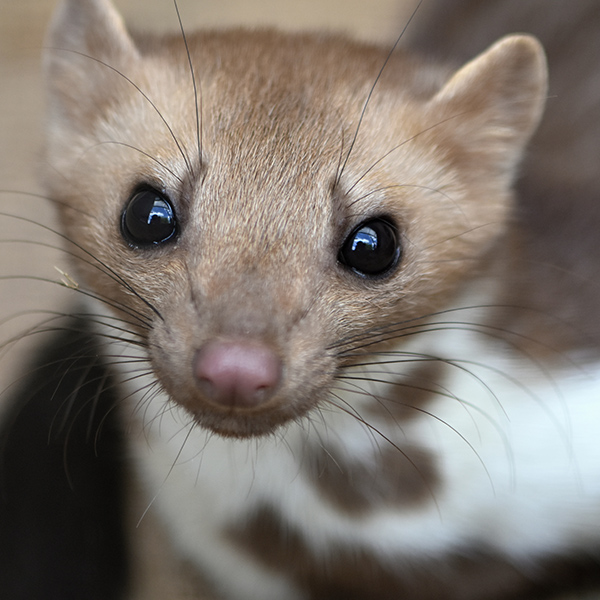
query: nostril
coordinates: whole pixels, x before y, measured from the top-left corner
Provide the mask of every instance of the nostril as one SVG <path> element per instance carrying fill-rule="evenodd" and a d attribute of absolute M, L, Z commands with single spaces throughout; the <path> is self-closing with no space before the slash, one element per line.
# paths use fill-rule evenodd
<path fill-rule="evenodd" d="M 198 385 L 211 402 L 224 406 L 253 408 L 267 401 L 279 384 L 281 375 L 281 362 L 272 349 L 262 343 L 243 340 L 215 340 L 209 342 L 194 354 L 193 373 Z"/>

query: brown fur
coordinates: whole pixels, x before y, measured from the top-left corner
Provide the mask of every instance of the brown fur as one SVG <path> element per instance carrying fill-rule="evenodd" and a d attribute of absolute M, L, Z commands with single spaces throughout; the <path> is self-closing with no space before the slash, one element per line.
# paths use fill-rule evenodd
<path fill-rule="evenodd" d="M 265 435 L 326 401 L 340 367 L 358 362 L 373 349 L 354 348 L 353 336 L 370 336 L 381 323 L 401 323 L 443 308 L 488 262 L 505 234 L 513 200 L 510 188 L 524 146 L 540 118 L 546 90 L 545 63 L 540 45 L 531 37 L 511 37 L 458 71 L 417 60 L 399 51 L 389 61 L 362 117 L 363 108 L 389 50 L 328 36 L 236 31 L 187 36 L 201 103 L 196 106 L 186 51 L 181 36 L 130 38 L 116 13 L 104 2 L 79 0 L 56 16 L 45 64 L 50 95 L 46 185 L 57 204 L 66 235 L 78 245 L 77 282 L 113 303 L 146 345 L 160 385 L 204 427 L 230 437 Z M 230 530 L 231 539 L 274 568 L 282 557 L 291 558 L 294 577 L 307 583 L 314 598 L 332 598 L 331 586 L 358 591 L 343 598 L 392 597 L 388 589 L 412 590 L 368 551 L 341 551 L 331 561 L 331 583 L 297 531 L 286 531 L 272 508 L 267 507 L 253 519 Z M 250 409 L 214 406 L 203 397 L 190 369 L 195 351 L 212 339 L 257 339 L 281 359 L 284 377 L 270 401 Z M 337 264 L 338 248 L 357 222 L 381 214 L 394 216 L 403 242 L 403 260 L 394 276 L 377 281 L 359 278 Z M 176 204 L 182 234 L 174 244 L 147 250 L 130 248 L 121 235 L 120 222 L 124 204 L 141 182 L 163 190 Z M 382 473 L 405 476 L 397 461 L 412 460 L 418 468 L 408 492 L 393 481 L 374 488 L 385 501 L 410 505 L 430 493 L 437 482 L 435 467 L 418 449 L 390 460 L 383 452 Z M 358 470 L 358 483 L 346 472 L 337 480 L 334 467 L 323 453 L 314 460 L 324 494 L 351 513 L 371 508 L 371 499 L 364 497 L 370 474 Z M 467 562 L 464 589 L 471 588 L 489 562 L 484 549 L 482 561 Z M 502 562 L 495 565 L 508 591 L 524 585 L 512 567 Z M 96 27 L 82 26 L 91 12 Z M 417 583 L 429 590 L 426 578 L 417 575 Z M 486 574 L 488 589 L 497 582 Z"/>
<path fill-rule="evenodd" d="M 303 460 L 307 472 L 324 498 L 337 509 L 356 517 L 366 517 L 376 511 L 396 506 L 408 509 L 434 497 L 437 480 L 434 459 L 425 452 L 407 448 L 388 447 L 377 450 L 377 466 L 349 461 L 332 448 L 323 445 L 317 449 L 309 450 Z"/>
<path fill-rule="evenodd" d="M 566 1 L 521 0 L 433 0 L 426 3 L 407 34 L 409 46 L 428 54 L 446 56 L 449 52 L 458 59 L 465 59 L 480 51 L 499 36 L 516 31 L 531 32 L 541 40 L 547 53 L 550 72 L 548 101 L 544 118 L 533 140 L 517 187 L 519 202 L 515 216 L 515 225 L 509 246 L 497 250 L 507 254 L 506 269 L 502 276 L 505 282 L 505 297 L 502 302 L 518 309 L 503 310 L 496 325 L 517 332 L 538 343 L 528 344 L 530 350 L 540 352 L 543 345 L 554 350 L 546 353 L 555 357 L 565 350 L 584 347 L 597 352 L 600 335 L 600 260 L 600 239 L 597 233 L 600 223 L 600 169 L 597 162 L 600 151 L 600 91 L 598 59 L 600 52 L 600 4 L 595 0 Z"/>
<path fill-rule="evenodd" d="M 369 417 L 387 420 L 391 419 L 401 423 L 420 417 L 422 412 L 427 410 L 427 403 L 440 395 L 452 397 L 450 391 L 444 387 L 444 365 L 442 361 L 424 359 L 421 361 L 417 361 L 410 371 L 393 381 L 387 396 L 374 398 L 368 408 Z M 383 379 L 390 376 L 385 365 L 385 353 L 384 355 L 384 365 L 378 368 L 380 372 L 370 373 L 371 377 Z"/>
<path fill-rule="evenodd" d="M 185 49 L 180 37 L 135 48 L 113 15 L 106 23 L 107 31 L 93 31 L 78 54 L 67 51 L 78 34 L 75 22 L 56 28 L 51 47 L 68 49 L 49 52 L 47 63 L 51 93 L 48 189 L 59 205 L 66 234 L 134 285 L 161 315 L 148 340 L 162 385 L 205 426 L 229 435 L 260 434 L 304 412 L 320 399 L 337 367 L 330 343 L 377 324 L 413 318 L 443 306 L 465 278 L 470 276 L 502 230 L 512 201 L 508 189 L 520 147 L 539 118 L 545 82 L 542 54 L 534 40 L 518 37 L 455 75 L 442 88 L 443 74 L 399 53 L 388 63 L 363 119 L 358 138 L 339 183 L 335 172 L 356 130 L 363 104 L 388 52 L 335 38 L 280 35 L 272 32 L 201 34 L 188 39 L 202 93 L 200 149 L 196 135 L 196 113 Z M 192 351 L 209 338 L 242 335 L 261 339 L 281 357 L 286 375 L 274 399 L 252 412 L 230 415 L 204 404 L 187 368 Z M 405 256 L 397 276 L 376 284 L 356 279 L 336 265 L 337 249 L 359 215 L 391 213 L 399 220 Z M 163 188 L 176 198 L 184 234 L 175 247 L 133 253 L 123 241 L 119 229 L 122 204 L 140 181 Z M 82 280 L 138 312 L 148 308 L 118 283 L 85 264 L 78 266 Z M 99 38 L 111 40 L 109 52 L 92 58 L 80 55 L 102 52 Z M 135 86 L 152 92 L 153 107 Z M 296 240 L 312 240 L 299 253 Z"/>
<path fill-rule="evenodd" d="M 483 597 L 495 600 L 506 598 L 517 600 L 548 599 L 564 586 L 581 590 L 598 576 L 590 578 L 590 563 L 585 558 L 568 561 L 553 561 L 538 568 L 539 582 L 526 578 L 518 567 L 487 552 L 485 548 L 475 549 L 468 556 L 458 553 L 433 559 L 434 566 L 424 570 L 421 564 L 411 561 L 411 556 L 379 558 L 374 551 L 339 546 L 329 556 L 320 556 L 307 547 L 300 532 L 282 522 L 276 510 L 269 506 L 264 506 L 246 523 L 232 529 L 230 538 L 270 568 L 290 573 L 311 600 L 396 600 L 403 598 L 414 600 L 476 600 Z M 399 563 L 404 567 L 400 573 L 396 570 Z"/>

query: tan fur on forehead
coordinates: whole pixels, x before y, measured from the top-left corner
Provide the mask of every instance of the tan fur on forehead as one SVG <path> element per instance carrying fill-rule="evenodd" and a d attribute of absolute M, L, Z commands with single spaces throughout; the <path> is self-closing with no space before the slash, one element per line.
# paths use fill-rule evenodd
<path fill-rule="evenodd" d="M 229 182 L 235 180 L 237 202 L 255 204 L 251 199 L 269 186 L 283 199 L 289 191 L 281 185 L 297 190 L 306 178 L 314 180 L 319 163 L 328 167 L 321 195 L 333 177 L 335 164 L 353 133 L 365 98 L 384 54 L 372 48 L 367 52 L 346 42 L 305 37 L 290 40 L 273 34 L 237 33 L 193 39 L 194 59 L 202 65 L 200 82 L 203 99 L 202 130 L 207 167 L 227 172 Z M 142 64 L 135 72 L 136 85 L 151 91 L 154 105 L 119 73 L 111 72 L 111 77 L 130 95 L 106 115 L 106 125 L 90 123 L 90 132 L 96 129 L 97 143 L 113 142 L 134 145 L 140 149 L 139 156 L 130 148 L 109 148 L 113 159 L 97 160 L 107 172 L 113 173 L 126 159 L 144 165 L 143 153 L 155 157 L 150 170 L 160 171 L 159 162 L 183 177 L 185 173 L 176 145 L 175 136 L 188 153 L 194 153 L 195 117 L 191 81 L 182 58 L 167 70 L 162 55 Z M 447 183 L 430 175 L 443 167 L 440 163 L 454 160 L 443 147 L 445 115 L 434 116 L 441 123 L 429 133 L 430 124 L 406 96 L 415 66 L 401 64 L 401 72 L 408 75 L 398 93 L 392 95 L 383 80 L 366 114 L 355 149 L 348 164 L 347 178 L 350 183 L 379 162 L 391 184 L 411 185 L 414 180 L 440 190 Z M 233 35 L 245 41 L 246 56 L 252 47 L 259 56 L 286 57 L 282 45 L 295 50 L 280 67 L 274 59 L 263 74 L 255 72 L 256 64 L 244 73 L 227 73 L 225 57 L 236 47 L 228 38 Z M 305 54 L 327 50 L 335 60 L 319 64 L 319 72 L 332 81 L 320 81 L 296 59 L 298 42 L 305 50 Z M 362 78 L 354 67 L 351 78 L 341 66 L 350 49 L 360 52 L 366 73 Z M 67 148 L 59 146 L 50 148 L 50 154 L 66 160 L 71 152 L 81 154 L 86 139 L 80 137 L 81 147 L 63 135 Z M 398 148 L 383 162 L 381 157 L 399 141 L 406 141 L 405 148 Z M 506 206 L 498 189 L 483 189 L 488 195 L 499 196 L 500 204 Z M 324 98 L 322 86 L 334 81 L 344 89 L 328 88 Z M 211 76 L 212 63 L 219 64 L 219 74 Z M 173 135 L 162 121 L 159 111 L 163 111 Z M 397 66 L 393 64 L 385 71 L 393 75 Z M 220 182 L 221 197 L 231 193 L 223 189 Z M 407 194 L 403 202 L 410 201 L 414 194 Z M 289 70 L 292 66 L 293 77 L 285 78 Z M 162 179 L 170 179 L 163 167 Z M 490 178 L 476 182 L 486 186 Z M 137 172 L 148 172 L 148 164 Z M 298 209 L 300 202 L 287 205 Z M 485 209 L 488 214 L 492 205 L 488 202 Z M 372 175 L 379 175 L 382 169 L 377 168 Z"/>
<path fill-rule="evenodd" d="M 67 235 L 115 272 L 106 274 L 84 259 L 79 265 L 83 281 L 116 303 L 147 313 L 149 302 L 158 318 L 151 330 L 152 359 L 163 384 L 182 406 L 194 407 L 198 393 L 189 368 L 195 350 L 215 336 L 247 336 L 265 343 L 283 361 L 285 377 L 276 399 L 262 417 L 265 428 L 302 412 L 324 395 L 336 369 L 333 350 L 338 339 L 390 322 L 418 317 L 444 306 L 463 280 L 472 276 L 504 231 L 511 204 L 510 184 L 523 147 L 540 116 L 545 86 L 545 72 L 540 45 L 526 37 L 509 38 L 455 73 L 395 53 L 377 80 L 388 51 L 337 37 L 237 31 L 190 34 L 188 40 L 199 100 L 196 106 L 192 77 L 182 36 L 138 38 L 133 42 L 107 4 L 98 0 L 70 1 L 57 20 L 51 36 L 55 43 L 46 60 L 50 94 L 47 185 L 59 204 Z M 362 221 L 383 215 L 397 226 L 403 255 L 394 275 L 378 280 L 360 278 L 337 262 L 343 240 Z M 182 230 L 177 241 L 151 250 L 132 249 L 122 237 L 120 215 L 138 185 L 150 185 L 171 199 Z M 99 31 L 115 43 L 105 51 L 98 42 Z"/>

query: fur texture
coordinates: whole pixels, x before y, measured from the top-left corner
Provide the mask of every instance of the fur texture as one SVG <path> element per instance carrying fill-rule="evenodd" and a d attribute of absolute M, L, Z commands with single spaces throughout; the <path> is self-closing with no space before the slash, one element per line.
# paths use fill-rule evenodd
<path fill-rule="evenodd" d="M 45 184 L 58 209 L 73 268 L 69 285 L 87 297 L 79 318 L 93 327 L 100 358 L 87 358 L 110 372 L 110 380 L 84 372 L 81 382 L 100 379 L 99 391 L 117 394 L 103 414 L 117 413 L 127 448 L 131 530 L 129 579 L 113 596 L 146 597 L 160 560 L 145 559 L 141 542 L 147 521 L 155 522 L 183 584 L 175 595 L 200 598 L 209 593 L 230 600 L 413 598 L 479 599 L 540 597 L 557 586 L 571 587 L 594 570 L 600 531 L 600 447 L 596 441 L 600 377 L 590 344 L 551 345 L 506 324 L 507 313 L 526 321 L 539 310 L 506 300 L 507 273 L 524 261 L 515 235 L 513 186 L 526 145 L 539 123 L 547 93 L 546 63 L 540 43 L 526 34 L 505 37 L 459 68 L 337 37 L 243 30 L 167 36 L 131 36 L 108 0 L 68 0 L 60 6 L 51 28 L 45 64 L 49 100 Z M 396 261 L 373 276 L 348 263 L 341 250 L 358 230 L 367 235 L 382 223 L 395 232 Z M 135 199 L 148 191 L 172 209 L 176 223 L 168 239 L 139 244 L 127 223 Z M 79 383 L 67 395 L 66 404 L 90 404 L 77 393 Z M 546 309 L 543 323 L 571 328 Z"/>

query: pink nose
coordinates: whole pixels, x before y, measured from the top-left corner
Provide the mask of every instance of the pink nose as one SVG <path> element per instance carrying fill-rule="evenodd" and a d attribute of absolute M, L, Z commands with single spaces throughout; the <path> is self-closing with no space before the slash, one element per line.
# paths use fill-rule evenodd
<path fill-rule="evenodd" d="M 193 364 L 194 375 L 201 390 L 212 403 L 229 407 L 253 408 L 267 401 L 272 395 L 279 383 L 281 375 L 281 362 L 272 350 L 263 344 L 244 340 L 216 340 L 209 342 L 196 353 Z"/>

